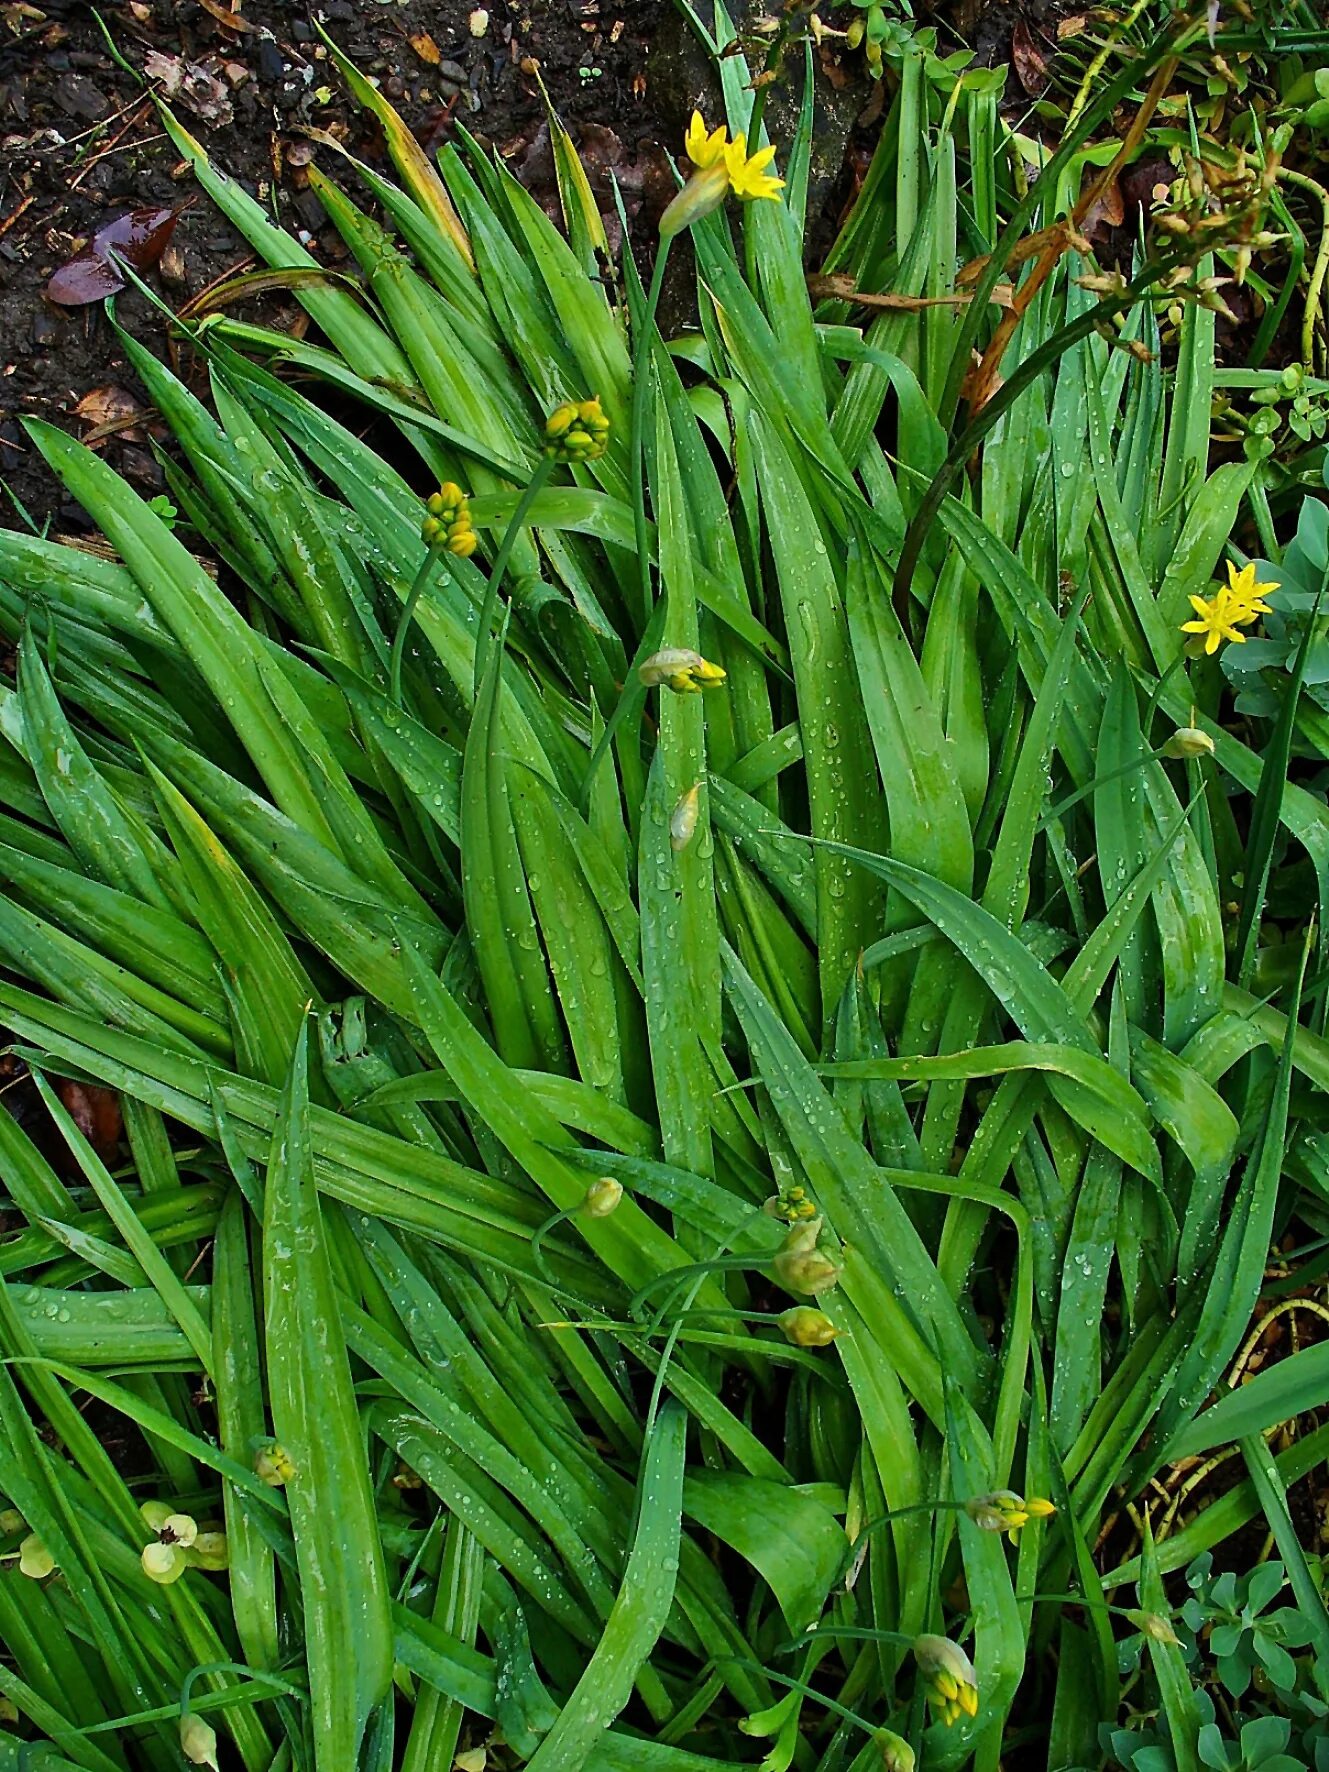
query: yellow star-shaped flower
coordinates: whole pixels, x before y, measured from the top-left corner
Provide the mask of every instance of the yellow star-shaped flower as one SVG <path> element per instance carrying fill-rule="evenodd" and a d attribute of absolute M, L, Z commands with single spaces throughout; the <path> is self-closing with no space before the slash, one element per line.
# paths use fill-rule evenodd
<path fill-rule="evenodd" d="M 764 171 L 775 157 L 775 147 L 768 146 L 749 156 L 746 151 L 746 138 L 740 133 L 724 151 L 731 191 L 741 200 L 776 199 L 785 181 Z"/>
<path fill-rule="evenodd" d="M 1228 588 L 1222 588 L 1214 598 L 1208 600 L 1192 594 L 1190 601 L 1198 619 L 1181 624 L 1183 632 L 1204 636 L 1203 649 L 1206 655 L 1212 655 L 1225 640 L 1242 644 L 1246 637 L 1235 624 L 1243 619 L 1242 608 L 1235 602 Z"/>
<path fill-rule="evenodd" d="M 706 170 L 726 157 L 728 143 L 727 127 L 722 125 L 709 132 L 699 111 L 694 110 L 685 138 L 685 150 L 693 165 L 700 170 Z"/>
<path fill-rule="evenodd" d="M 1270 613 L 1270 608 L 1263 600 L 1264 596 L 1278 588 L 1279 581 L 1257 583 L 1255 577 L 1255 565 L 1252 561 L 1239 571 L 1228 561 L 1228 584 L 1226 591 L 1235 606 L 1232 619 L 1243 625 L 1251 625 L 1263 614 Z"/>

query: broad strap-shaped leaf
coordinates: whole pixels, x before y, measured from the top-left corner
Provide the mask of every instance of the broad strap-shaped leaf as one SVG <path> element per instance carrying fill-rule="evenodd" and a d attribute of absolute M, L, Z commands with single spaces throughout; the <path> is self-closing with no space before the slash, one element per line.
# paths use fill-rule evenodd
<path fill-rule="evenodd" d="M 296 1468 L 286 1487 L 303 1596 L 312 1729 L 318 1772 L 342 1772 L 355 1765 L 369 1717 L 390 1691 L 393 1661 L 390 1603 L 363 1432 L 340 1323 L 340 1310 L 314 1178 L 308 1090 L 307 1030 L 300 1029 L 274 1135 L 267 1176 L 264 1224 L 264 1278 L 266 1341 L 273 1428 Z"/>

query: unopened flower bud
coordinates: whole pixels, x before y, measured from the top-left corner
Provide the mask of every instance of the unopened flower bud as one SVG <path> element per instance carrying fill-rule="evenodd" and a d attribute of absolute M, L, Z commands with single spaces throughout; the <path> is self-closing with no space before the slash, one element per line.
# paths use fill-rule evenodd
<path fill-rule="evenodd" d="M 226 1532 L 219 1530 L 198 1531 L 189 1551 L 189 1560 L 192 1565 L 211 1571 L 221 1571 L 229 1568 L 229 1548 Z"/>
<path fill-rule="evenodd" d="M 624 1190 L 618 1180 L 610 1176 L 602 1176 L 593 1181 L 587 1188 L 582 1204 L 582 1211 L 588 1218 L 605 1218 L 612 1214 L 620 1204 Z"/>
<path fill-rule="evenodd" d="M 1038 1497 L 1026 1498 L 1011 1490 L 1000 1490 L 970 1498 L 965 1504 L 965 1511 L 981 1530 L 1007 1533 L 1012 1543 L 1018 1542 L 1019 1531 L 1030 1519 L 1051 1517 L 1056 1511 L 1051 1501 Z"/>
<path fill-rule="evenodd" d="M 692 786 L 679 800 L 670 819 L 670 836 L 671 848 L 676 852 L 680 852 L 687 847 L 696 831 L 700 808 L 700 782 Z"/>
<path fill-rule="evenodd" d="M 841 1266 L 815 1247 L 824 1221 L 818 1217 L 791 1227 L 781 1248 L 773 1258 L 772 1265 L 779 1283 L 788 1291 L 808 1296 L 815 1296 L 834 1287 L 842 1276 Z"/>
<path fill-rule="evenodd" d="M 217 1772 L 217 1736 L 211 1726 L 201 1717 L 195 1713 L 181 1713 L 179 1725 L 180 1747 L 186 1758 L 193 1764 L 213 1768 L 213 1772 Z"/>
<path fill-rule="evenodd" d="M 458 557 L 469 557 L 476 545 L 476 538 L 472 527 L 467 496 L 457 483 L 443 482 L 438 491 L 429 497 L 426 507 L 428 513 L 421 526 L 421 537 L 428 546 L 444 546 L 447 551 Z"/>
<path fill-rule="evenodd" d="M 7 1536 L 22 1529 L 25 1524 L 24 1517 L 18 1510 L 11 1507 L 0 1509 L 0 1535 Z"/>
<path fill-rule="evenodd" d="M 579 402 L 562 404 L 549 415 L 545 425 L 545 453 L 562 462 L 594 461 L 604 454 L 610 436 L 610 421 L 601 408 L 599 396 Z"/>
<path fill-rule="evenodd" d="M 1181 1640 L 1176 1633 L 1170 1620 L 1166 1615 L 1151 1611 L 1141 1610 L 1130 1610 L 1125 1614 L 1129 1621 L 1146 1637 L 1155 1642 L 1165 1645 L 1179 1645 Z"/>
<path fill-rule="evenodd" d="M 794 1346 L 805 1348 L 820 1348 L 826 1346 L 842 1333 L 825 1313 L 811 1306 L 797 1306 L 786 1310 L 779 1316 L 779 1325 L 787 1340 Z"/>
<path fill-rule="evenodd" d="M 876 1732 L 873 1738 L 880 1752 L 884 1772 L 915 1772 L 916 1756 L 913 1747 L 903 1738 L 887 1728 Z"/>
<path fill-rule="evenodd" d="M 975 1717 L 978 1706 L 977 1678 L 972 1663 L 963 1649 L 950 1639 L 925 1633 L 914 1640 L 913 1654 L 926 1683 L 928 1697 L 937 1712 L 940 1721 L 950 1727 L 964 1715 Z"/>
<path fill-rule="evenodd" d="M 259 1449 L 255 1457 L 255 1471 L 262 1481 L 273 1487 L 283 1486 L 296 1476 L 296 1467 L 285 1448 L 274 1441 Z"/>
<path fill-rule="evenodd" d="M 1174 759 L 1195 758 L 1214 755 L 1215 742 L 1204 730 L 1188 726 L 1177 729 L 1163 746 L 1163 755 Z"/>
<path fill-rule="evenodd" d="M 54 1558 L 38 1535 L 30 1532 L 22 1541 L 19 1547 L 19 1570 L 25 1577 L 40 1581 L 52 1573 L 56 1567 Z"/>
<path fill-rule="evenodd" d="M 659 230 L 662 238 L 671 238 L 711 213 L 724 203 L 730 189 L 729 170 L 723 159 L 702 170 L 694 172 L 667 206 L 660 219 Z"/>
<path fill-rule="evenodd" d="M 691 693 L 723 683 L 727 676 L 722 667 L 712 664 L 695 651 L 687 648 L 665 648 L 651 655 L 639 668 L 639 679 L 647 688 L 666 686 L 678 693 Z"/>

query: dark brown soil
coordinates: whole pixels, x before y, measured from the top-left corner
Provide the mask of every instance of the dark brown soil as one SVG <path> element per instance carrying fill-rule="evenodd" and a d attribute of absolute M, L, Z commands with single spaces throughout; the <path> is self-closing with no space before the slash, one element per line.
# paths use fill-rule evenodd
<path fill-rule="evenodd" d="M 125 0 L 100 8 L 110 37 L 130 68 L 161 67 L 152 54 L 202 66 L 222 115 L 211 115 L 206 80 L 202 116 L 184 95 L 174 101 L 182 119 L 226 169 L 263 198 L 287 227 L 314 236 L 313 250 L 334 259 L 340 250 L 300 164 L 309 128 L 342 133 L 352 150 L 377 165 L 386 161 L 378 131 L 349 100 L 311 23 L 314 11 L 341 46 L 384 90 L 429 149 L 443 144 L 457 123 L 498 146 L 538 193 L 549 161 L 539 135 L 545 114 L 532 62 L 607 187 L 611 166 L 633 208 L 664 171 L 646 61 L 651 41 L 673 0 L 320 0 L 316 10 L 303 0 Z M 43 297 L 49 275 L 112 217 L 144 205 L 179 205 L 193 188 L 141 84 L 116 63 L 91 7 L 81 0 L 0 0 L 0 478 L 36 520 L 77 525 L 78 508 L 58 506 L 59 490 L 26 444 L 18 419 L 34 413 L 86 434 L 99 425 L 131 423 L 96 441 L 116 468 L 145 489 L 157 490 L 161 474 L 143 430 L 132 425 L 135 389 L 100 304 L 63 309 Z M 201 197 L 180 216 L 170 251 L 149 279 L 173 307 L 248 261 L 245 245 Z M 165 345 L 162 320 L 137 293 L 125 292 L 117 301 L 120 321 L 159 350 Z M 17 515 L 0 494 L 0 522 Z"/>

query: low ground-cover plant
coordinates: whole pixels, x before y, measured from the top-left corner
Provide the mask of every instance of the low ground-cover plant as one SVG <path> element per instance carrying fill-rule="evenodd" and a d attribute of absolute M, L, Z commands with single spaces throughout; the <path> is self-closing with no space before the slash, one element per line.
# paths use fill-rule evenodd
<path fill-rule="evenodd" d="M 1209 464 L 1215 304 L 1186 218 L 1128 285 L 1080 258 L 1065 171 L 1136 76 L 1106 86 L 1032 189 L 1008 174 L 992 83 L 944 94 L 906 53 L 882 145 L 814 306 L 800 256 L 813 102 L 774 164 L 742 56 L 717 55 L 726 121 L 690 131 L 669 236 L 697 265 L 698 327 L 666 343 L 629 256 L 611 279 L 603 227 L 569 140 L 551 118 L 566 230 L 464 136 L 432 166 L 375 89 L 341 69 L 382 122 L 401 183 L 349 161 L 310 175 L 363 280 L 330 277 L 166 115 L 203 188 L 308 311 L 318 343 L 216 313 L 181 320 L 209 397 L 124 340 L 172 439 L 168 510 L 48 425 L 30 435 L 107 547 L 0 532 L 0 618 L 15 658 L 0 691 L 0 1013 L 28 1075 L 29 1127 L 0 1114 L 0 1170 L 13 1217 L 0 1251 L 1 1691 L 15 1712 L 0 1767 L 246 1766 L 632 1768 L 1091 1765 L 1156 1744 L 1103 1733 L 1144 1712 L 1179 1768 L 1221 1763 L 1173 1614 L 1176 1572 L 1262 1518 L 1303 1621 L 1280 1647 L 1329 1668 L 1329 1622 L 1286 1497 L 1329 1450 L 1329 1428 L 1266 1437 L 1329 1396 L 1315 1346 L 1265 1370 L 1250 1327 L 1273 1243 L 1319 1230 L 1325 994 L 1313 917 L 1329 883 L 1329 811 L 1303 755 L 1304 646 L 1282 693 L 1235 727 L 1220 659 L 1260 633 L 1265 577 L 1228 545 L 1259 463 Z M 1190 1473 L 1219 1446 L 1246 1475 L 1200 1511 Z M 95 1085 L 119 1095 L 123 1145 L 77 1111 Z M 1159 360 L 1153 307 L 1184 295 L 1176 361 Z M 1240 243 L 1254 226 L 1255 176 L 1210 236 Z"/>

